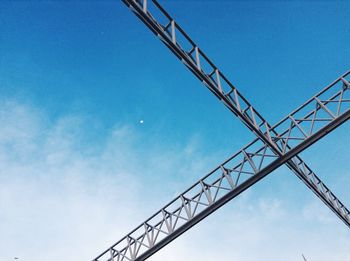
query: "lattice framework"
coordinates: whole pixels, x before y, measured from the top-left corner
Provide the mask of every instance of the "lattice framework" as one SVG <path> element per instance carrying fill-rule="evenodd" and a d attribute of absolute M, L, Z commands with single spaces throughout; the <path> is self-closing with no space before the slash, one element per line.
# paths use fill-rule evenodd
<path fill-rule="evenodd" d="M 350 212 L 330 190 L 302 160 L 297 154 L 299 153 L 350 118 L 349 76 L 350 72 L 343 75 L 275 125 L 271 126 L 240 93 L 237 89 L 209 59 L 164 9 L 155 1 L 137 0 L 123 0 L 131 9 L 220 100 L 252 131 L 259 137 L 251 142 L 194 184 L 189 188 L 94 260 L 144 260 L 211 213 L 280 166 L 285 163 L 346 225 L 350 226 Z M 155 19 L 155 10 L 157 15 Z"/>

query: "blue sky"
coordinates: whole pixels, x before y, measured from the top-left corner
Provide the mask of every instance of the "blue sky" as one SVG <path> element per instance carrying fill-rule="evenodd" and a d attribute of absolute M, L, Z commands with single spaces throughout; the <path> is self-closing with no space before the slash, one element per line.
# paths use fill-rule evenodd
<path fill-rule="evenodd" d="M 119 0 L 113 1 L 33 1 L 1 1 L 0 6 L 0 160 L 0 209 L 0 230 L 5 231 L 0 238 L 1 260 L 12 260 L 17 254 L 23 260 L 59 260 L 64 253 L 66 261 L 91 259 L 216 165 L 248 142 L 254 137 L 172 54 Z M 349 2 L 342 1 L 162 1 L 165 7 L 265 118 L 274 123 L 349 69 L 350 47 Z M 149 260 L 172 260 L 175 252 L 181 260 L 212 260 L 215 250 L 221 252 L 220 260 L 256 260 L 261 256 L 266 260 L 299 260 L 302 251 L 311 260 L 330 260 L 331 249 L 338 253 L 337 260 L 350 260 L 347 249 L 350 239 L 348 229 L 283 166 L 274 173 Z M 305 160 L 345 204 L 350 204 L 348 150 L 350 143 L 348 122 L 303 153 Z"/>

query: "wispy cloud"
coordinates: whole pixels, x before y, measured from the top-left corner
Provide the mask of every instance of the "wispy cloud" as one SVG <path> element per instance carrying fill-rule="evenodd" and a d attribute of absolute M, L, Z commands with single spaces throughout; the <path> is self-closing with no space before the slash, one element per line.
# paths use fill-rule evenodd
<path fill-rule="evenodd" d="M 13 256 L 19 256 L 21 260 L 90 260 L 168 201 L 176 193 L 181 191 L 211 168 L 211 164 L 217 155 L 200 152 L 201 137 L 193 135 L 184 146 L 169 147 L 156 137 L 145 137 L 137 128 L 120 122 L 101 139 L 95 142 L 89 139 L 89 122 L 81 115 L 66 115 L 52 121 L 45 112 L 33 106 L 13 101 L 3 101 L 0 105 L 0 246 L 1 260 L 13 260 Z M 347 229 L 340 225 L 323 206 L 316 201 L 307 202 L 296 211 L 283 199 L 264 197 L 250 189 L 231 204 L 203 222 L 150 259 L 156 261 L 171 260 L 301 260 L 301 251 L 311 260 L 350 260 L 349 250 L 350 240 Z M 145 138 L 155 139 L 145 145 L 141 143 Z M 306 226 L 316 223 L 315 227 Z"/>

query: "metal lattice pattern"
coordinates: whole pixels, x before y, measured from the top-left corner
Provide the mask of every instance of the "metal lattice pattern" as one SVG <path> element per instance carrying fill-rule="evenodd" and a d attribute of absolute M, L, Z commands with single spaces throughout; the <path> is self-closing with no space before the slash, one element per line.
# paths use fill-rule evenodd
<path fill-rule="evenodd" d="M 268 123 L 225 76 L 218 68 L 204 53 L 198 46 L 185 32 L 178 24 L 163 8 L 157 1 L 153 0 L 149 1 L 145 0 L 123 0 L 131 9 L 175 54 L 211 91 L 253 131 L 261 138 L 265 141 L 269 142 L 272 146 L 283 154 L 286 152 L 288 146 L 279 147 L 278 145 L 271 137 L 273 131 L 271 127 Z M 300 122 L 294 122 L 295 118 L 286 118 L 280 124 L 283 129 L 285 124 L 295 124 L 299 128 Z M 288 142 L 294 141 L 299 138 L 299 134 L 291 139 L 284 139 Z M 327 100 L 319 100 L 319 106 L 323 107 L 323 103 Z M 309 119 L 305 119 L 304 124 L 311 119 Z M 333 117 L 333 115 L 328 116 Z"/>
<path fill-rule="evenodd" d="M 290 148 L 298 145 L 313 134 L 314 132 L 330 123 L 333 120 L 338 117 L 343 113 L 347 112 L 349 108 L 348 104 L 350 101 L 349 91 L 350 87 L 349 79 L 350 72 L 347 72 L 332 84 L 316 95 L 269 130 L 271 131 L 264 135 L 267 136 L 277 144 L 282 154 L 286 154 L 290 149 Z M 309 111 L 308 114 L 304 112 Z"/>
<path fill-rule="evenodd" d="M 138 0 L 123 0 L 131 9 L 224 104 L 259 137 L 230 158 L 192 186 L 187 190 L 94 260 L 144 260 L 165 245 L 234 197 L 273 171 L 284 163 L 329 207 L 350 227 L 349 211 L 322 182 L 316 175 L 297 155 L 300 152 L 347 120 L 350 116 L 348 95 L 350 86 L 348 77 L 349 73 L 345 74 L 274 126 L 270 126 L 267 122 L 237 90 L 162 7 L 156 1 Z"/>
<path fill-rule="evenodd" d="M 156 0 L 149 1 L 145 0 L 123 0 L 130 8 L 170 49 L 232 112 L 278 155 L 284 158 L 289 149 L 289 145 L 300 143 L 312 132 L 315 125 L 320 125 L 325 124 L 335 115 L 329 114 L 324 103 L 329 107 L 344 99 L 342 90 L 327 100 L 321 98 L 327 95 L 328 89 L 318 94 L 296 111 L 283 120 L 273 128 L 267 122 L 238 91 L 219 70 L 214 64 L 198 47 L 194 42 L 174 20 L 159 4 Z M 328 203 L 326 196 L 318 191 L 312 182 L 308 180 L 301 168 L 289 160 L 286 164 L 318 197 L 339 217 L 349 226 L 349 222 L 343 218 L 341 213 L 338 210 Z M 303 107 L 312 106 L 320 106 L 323 110 L 315 110 L 309 115 L 301 115 Z M 344 86 L 348 86 L 348 81 L 343 78 L 342 81 Z M 321 113 L 326 113 L 326 117 L 322 118 Z M 340 105 L 336 112 L 340 111 L 341 107 Z M 305 165 L 306 165 L 300 158 L 298 159 Z M 284 127 L 288 130 L 283 132 Z M 308 145 L 305 142 L 303 146 Z M 318 180 L 321 180 L 315 175 Z"/>
<path fill-rule="evenodd" d="M 347 82 L 343 76 L 284 119 L 293 118 L 297 124 L 291 124 L 279 135 L 275 131 L 271 138 L 283 144 L 290 157 L 282 159 L 261 140 L 257 139 L 236 153 L 231 157 L 193 185 L 126 236 L 94 260 L 99 261 L 113 260 L 117 261 L 130 260 L 143 260 L 149 256 L 150 252 L 166 244 L 175 237 L 179 235 L 237 195 L 284 163 L 289 160 L 301 171 L 319 193 L 323 194 L 329 204 L 336 208 L 345 220 L 350 221 L 350 212 L 344 206 L 332 193 L 301 160 L 296 154 L 300 152 L 299 146 L 311 141 L 321 133 L 325 134 L 325 129 L 332 124 L 339 125 L 350 117 L 350 100 L 345 98 L 345 94 L 349 94 Z M 307 133 L 302 141 L 298 138 L 298 143 L 285 145 L 283 141 L 292 136 L 283 133 L 293 133 L 294 128 Z M 323 122 L 322 126 L 311 123 L 312 127 L 307 130 L 297 125 L 310 118 L 315 122 Z M 326 119 L 319 116 L 324 109 L 329 113 L 334 116 Z M 309 104 L 319 103 L 321 98 L 323 106 L 316 105 L 311 111 L 307 110 Z M 285 120 L 280 122 L 271 129 L 277 130 Z M 294 118 L 298 112 L 306 116 Z M 337 104 L 332 108 L 327 106 L 331 104 Z M 329 97 L 320 96 L 327 93 Z"/>

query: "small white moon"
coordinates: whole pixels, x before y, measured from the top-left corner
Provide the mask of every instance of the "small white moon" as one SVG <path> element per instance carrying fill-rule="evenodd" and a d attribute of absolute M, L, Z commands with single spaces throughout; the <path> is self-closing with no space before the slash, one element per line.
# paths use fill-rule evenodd
<path fill-rule="evenodd" d="M 142 120 L 140 120 L 140 124 L 143 124 L 145 122 Z"/>

